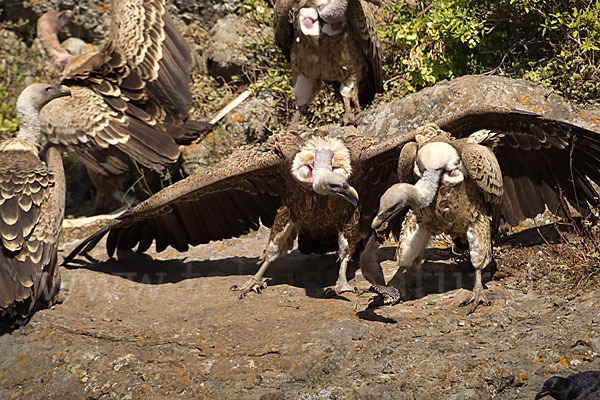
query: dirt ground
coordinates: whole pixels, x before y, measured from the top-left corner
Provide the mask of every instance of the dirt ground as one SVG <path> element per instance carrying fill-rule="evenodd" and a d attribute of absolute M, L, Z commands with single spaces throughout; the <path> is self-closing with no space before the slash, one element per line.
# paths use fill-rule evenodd
<path fill-rule="evenodd" d="M 323 288 L 334 284 L 337 276 L 336 255 L 307 256 L 294 252 L 282 258 L 267 272 L 269 287 L 261 294 L 251 294 L 241 300 L 229 288 L 243 283 L 253 274 L 268 237 L 266 228 L 245 237 L 198 246 L 183 254 L 170 249 L 162 253 L 127 257 L 117 261 L 107 259 L 103 245 L 91 252 L 100 261 L 62 270 L 61 303 L 36 313 L 26 326 L 0 337 L 0 399 L 175 399 L 466 399 L 533 399 L 546 377 L 600 369 L 600 289 L 568 300 L 532 284 L 531 273 L 544 248 L 515 249 L 505 246 L 497 249 L 497 271 L 486 271 L 488 297 L 494 304 L 480 307 L 472 316 L 456 305 L 468 295 L 474 278 L 470 267 L 456 262 L 447 248 L 428 249 L 429 261 L 418 271 L 405 274 L 405 301 L 395 306 L 369 307 L 375 300 L 368 295 L 347 294 L 336 298 L 324 298 Z M 387 278 L 394 274 L 393 247 L 386 246 L 381 251 Z M 355 268 L 348 275 L 360 289 L 369 285 Z M 77 243 L 73 239 L 60 248 L 63 256 Z"/>

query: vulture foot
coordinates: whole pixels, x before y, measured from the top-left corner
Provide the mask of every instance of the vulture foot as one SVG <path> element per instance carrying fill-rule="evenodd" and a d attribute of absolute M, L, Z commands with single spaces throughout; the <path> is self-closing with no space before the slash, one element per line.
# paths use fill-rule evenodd
<path fill-rule="evenodd" d="M 398 289 L 389 286 L 379 285 L 373 284 L 369 289 L 369 291 L 377 294 L 383 298 L 384 304 L 394 305 L 398 303 L 401 299 L 401 295 Z"/>
<path fill-rule="evenodd" d="M 244 297 L 244 295 L 252 291 L 259 294 L 267 287 L 267 282 L 271 279 L 267 278 L 263 278 L 259 279 L 252 277 L 246 283 L 241 286 L 234 285 L 230 287 L 230 290 L 239 292 L 238 296 L 240 300 Z"/>
<path fill-rule="evenodd" d="M 492 303 L 485 298 L 483 291 L 482 287 L 479 288 L 474 288 L 472 294 L 460 303 L 459 302 L 459 306 L 462 307 L 467 305 L 472 304 L 471 308 L 469 309 L 468 314 L 472 314 L 477 308 L 479 304 L 483 304 L 488 306 Z"/>
<path fill-rule="evenodd" d="M 342 282 L 338 281 L 335 286 L 331 287 L 327 287 L 324 292 L 325 296 L 329 298 L 334 297 L 346 292 L 352 292 L 356 293 L 356 288 L 352 286 L 346 281 Z"/>

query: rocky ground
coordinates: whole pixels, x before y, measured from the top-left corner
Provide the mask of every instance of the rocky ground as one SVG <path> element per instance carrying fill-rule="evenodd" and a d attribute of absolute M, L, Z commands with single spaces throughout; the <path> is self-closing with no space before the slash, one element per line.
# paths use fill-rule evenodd
<path fill-rule="evenodd" d="M 337 268 L 335 255 L 307 256 L 294 252 L 281 259 L 267 272 L 269 287 L 261 294 L 251 294 L 241 300 L 228 287 L 244 283 L 256 270 L 256 264 L 268 237 L 267 229 L 246 236 L 198 246 L 183 254 L 170 249 L 162 253 L 127 257 L 117 261 L 107 259 L 102 245 L 91 253 L 99 262 L 85 262 L 77 268 L 62 268 L 61 303 L 36 313 L 27 325 L 0 338 L 0 399 L 210 398 L 221 399 L 338 399 L 342 398 L 373 399 L 532 399 L 547 377 L 600 368 L 600 290 L 561 298 L 537 276 L 553 258 L 551 247 L 502 245 L 496 249 L 497 268 L 486 272 L 488 298 L 493 301 L 492 307 L 480 306 L 472 316 L 456 305 L 469 294 L 473 279 L 471 267 L 454 259 L 449 249 L 442 246 L 428 250 L 429 261 L 421 269 L 404 275 L 405 299 L 399 305 L 374 307 L 375 300 L 368 295 L 347 294 L 336 298 L 324 298 L 322 289 L 335 283 Z M 394 272 L 392 243 L 380 249 L 388 280 Z M 358 288 L 369 285 L 355 268 L 349 276 Z M 75 240 L 61 247 L 61 256 L 73 248 Z"/>

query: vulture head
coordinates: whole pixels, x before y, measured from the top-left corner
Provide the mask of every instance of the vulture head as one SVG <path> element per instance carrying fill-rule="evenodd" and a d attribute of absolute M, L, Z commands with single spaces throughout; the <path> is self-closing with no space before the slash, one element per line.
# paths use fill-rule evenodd
<path fill-rule="evenodd" d="M 310 185 L 314 192 L 321 195 L 335 195 L 344 198 L 355 206 L 358 206 L 358 194 L 354 188 L 347 183 L 347 179 L 351 176 L 352 171 L 349 151 L 345 146 L 342 141 L 336 138 L 328 137 L 312 137 L 301 149 L 294 158 L 292 166 L 292 176 L 298 181 L 306 185 Z"/>
<path fill-rule="evenodd" d="M 543 398 L 547 396 L 551 396 L 556 399 L 567 399 L 571 398 L 569 395 L 574 385 L 570 379 L 556 376 L 552 377 L 545 382 L 540 392 L 535 396 L 535 400 Z"/>
<path fill-rule="evenodd" d="M 62 71 L 68 63 L 71 57 L 71 55 L 65 50 L 62 47 L 58 41 L 58 34 L 74 17 L 73 11 L 69 10 L 64 11 L 48 12 L 40 17 L 37 22 L 37 34 L 45 50 L 48 52 L 52 62 L 58 69 Z"/>
<path fill-rule="evenodd" d="M 410 206 L 416 209 L 427 207 L 433 201 L 439 185 L 440 176 L 444 168 L 428 169 L 422 172 L 421 179 L 414 185 L 403 183 L 394 184 L 381 196 L 379 209 L 371 225 L 372 229 L 377 229 L 384 223 L 390 220 L 394 217 L 406 206 Z"/>
<path fill-rule="evenodd" d="M 16 103 L 17 115 L 20 125 L 19 137 L 30 140 L 36 143 L 40 132 L 39 111 L 48 103 L 52 100 L 60 97 L 69 96 L 71 93 L 69 88 L 63 85 L 55 85 L 40 83 L 35 83 L 30 85 L 22 91 L 18 98 Z"/>

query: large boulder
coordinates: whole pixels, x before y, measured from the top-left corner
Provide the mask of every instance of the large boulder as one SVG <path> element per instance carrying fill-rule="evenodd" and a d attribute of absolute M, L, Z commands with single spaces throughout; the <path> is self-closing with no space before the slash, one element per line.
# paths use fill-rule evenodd
<path fill-rule="evenodd" d="M 257 28 L 248 26 L 244 18 L 233 14 L 231 14 L 217 21 L 210 31 L 210 40 L 205 53 L 206 70 L 209 75 L 226 82 L 230 82 L 234 76 L 243 76 L 244 72 L 255 68 L 256 61 L 247 55 L 251 53 L 245 49 L 249 44 L 258 42 L 260 32 Z"/>
<path fill-rule="evenodd" d="M 600 131 L 600 121 L 594 118 L 593 108 L 588 109 L 585 113 L 576 113 L 573 106 L 565 99 L 547 89 L 528 81 L 488 75 L 468 75 L 449 81 L 442 81 L 433 86 L 394 101 L 373 106 L 362 113 L 359 119 L 358 128 L 363 134 L 381 139 L 391 137 L 411 130 L 449 114 L 480 105 L 493 105 L 539 113 L 547 117 L 572 122 L 582 126 Z"/>

